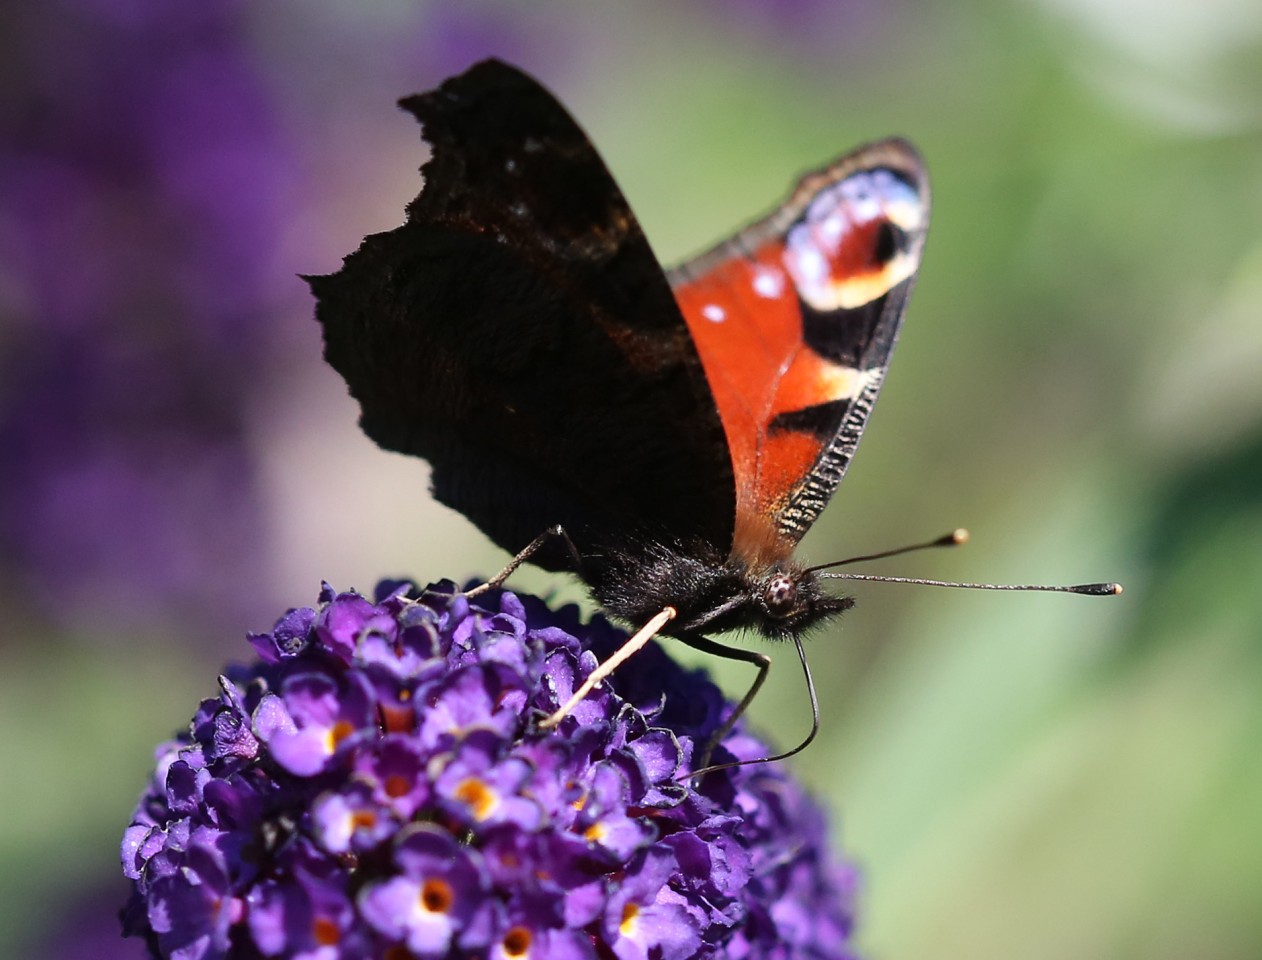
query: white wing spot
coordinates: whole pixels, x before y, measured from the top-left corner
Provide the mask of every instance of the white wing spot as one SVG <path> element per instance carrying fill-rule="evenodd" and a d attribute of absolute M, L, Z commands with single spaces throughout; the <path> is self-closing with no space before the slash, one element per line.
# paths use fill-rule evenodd
<path fill-rule="evenodd" d="M 769 299 L 776 299 L 783 293 L 785 285 L 785 278 L 783 272 L 773 268 L 762 266 L 756 270 L 753 282 L 753 289 L 759 296 Z"/>
<path fill-rule="evenodd" d="M 703 316 L 708 320 L 715 323 L 722 323 L 726 318 L 726 312 L 720 305 L 712 303 L 704 305 L 701 312 Z"/>

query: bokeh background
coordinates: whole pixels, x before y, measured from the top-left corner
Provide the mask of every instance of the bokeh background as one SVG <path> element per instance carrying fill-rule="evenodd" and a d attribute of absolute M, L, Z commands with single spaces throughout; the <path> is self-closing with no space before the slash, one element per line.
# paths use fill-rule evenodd
<path fill-rule="evenodd" d="M 393 103 L 492 53 L 526 67 L 562 97 L 599 145 L 664 262 L 678 261 L 779 201 L 797 175 L 864 140 L 898 132 L 920 144 L 934 176 L 934 225 L 902 343 L 860 456 L 805 549 L 816 562 L 892 546 L 964 524 L 975 536 L 968 548 L 874 564 L 877 572 L 1021 582 L 1121 579 L 1128 591 L 1116 600 L 862 585 L 857 609 L 810 647 L 823 698 L 823 735 L 795 766 L 835 811 L 840 845 L 865 868 L 861 944 L 871 958 L 1258 958 L 1262 941 L 1262 7 L 1253 0 L 963 0 L 657 0 L 632 4 L 303 0 L 44 0 L 0 12 L 0 831 L 0 957 L 140 957 L 139 944 L 118 942 L 112 914 L 123 898 L 115 849 L 157 742 L 185 722 L 225 659 L 245 656 L 244 633 L 315 597 L 320 580 L 367 589 L 380 575 L 457 576 L 493 572 L 504 560 L 467 522 L 427 500 L 424 464 L 380 452 L 359 435 L 341 380 L 325 368 L 301 273 L 333 272 L 363 234 L 393 227 L 419 185 L 419 130 Z M 787 650 L 754 719 L 787 746 L 807 725 L 799 678 Z M 557 590 L 559 579 L 525 572 L 519 586 Z M 733 692 L 748 678 L 719 670 Z"/>

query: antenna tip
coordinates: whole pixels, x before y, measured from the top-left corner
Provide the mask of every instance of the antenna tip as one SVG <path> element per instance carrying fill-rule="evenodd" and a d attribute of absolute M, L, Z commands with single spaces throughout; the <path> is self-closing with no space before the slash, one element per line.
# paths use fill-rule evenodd
<path fill-rule="evenodd" d="M 1121 584 L 1114 582 L 1109 582 L 1105 583 L 1098 583 L 1077 585 L 1071 588 L 1072 592 L 1085 595 L 1104 596 L 1115 596 L 1123 593 L 1123 588 Z"/>
<path fill-rule="evenodd" d="M 937 547 L 949 547 L 963 545 L 969 541 L 970 535 L 967 529 L 963 528 L 958 528 L 943 535 L 931 542 L 920 546 Z"/>

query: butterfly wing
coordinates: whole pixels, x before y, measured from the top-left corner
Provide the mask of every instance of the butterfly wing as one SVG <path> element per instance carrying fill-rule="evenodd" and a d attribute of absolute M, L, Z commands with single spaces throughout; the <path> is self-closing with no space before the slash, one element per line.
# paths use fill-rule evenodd
<path fill-rule="evenodd" d="M 804 178 L 787 203 L 771 215 L 671 273 L 675 293 L 700 354 L 726 432 L 736 483 L 734 550 L 752 561 L 785 558 L 824 508 L 851 460 L 884 377 L 919 263 L 928 224 L 929 188 L 923 163 L 913 146 L 897 139 L 871 144 Z"/>
<path fill-rule="evenodd" d="M 733 531 L 734 482 L 720 422 L 697 354 L 667 280 L 616 184 L 588 139 L 559 103 L 533 79 L 493 59 L 400 104 L 419 118 L 433 154 L 422 170 L 425 182 L 400 228 L 368 237 L 337 274 L 310 279 L 325 335 L 326 358 L 343 375 L 362 408 L 361 427 L 381 446 L 429 460 L 435 497 L 465 514 L 500 546 L 515 552 L 552 524 L 563 523 L 583 552 L 628 532 L 702 540 L 727 548 Z M 545 565 L 563 564 L 565 553 L 553 550 Z"/>

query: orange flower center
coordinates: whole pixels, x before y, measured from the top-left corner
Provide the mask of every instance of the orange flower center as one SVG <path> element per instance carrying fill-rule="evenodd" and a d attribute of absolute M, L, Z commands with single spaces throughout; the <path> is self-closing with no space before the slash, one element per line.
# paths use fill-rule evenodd
<path fill-rule="evenodd" d="M 622 918 L 619 929 L 622 934 L 629 936 L 634 928 L 635 921 L 640 911 L 639 906 L 633 902 L 629 902 L 623 906 Z"/>
<path fill-rule="evenodd" d="M 455 792 L 456 798 L 468 806 L 472 811 L 475 818 L 480 821 L 485 819 L 491 814 L 498 802 L 498 796 L 489 786 L 479 779 L 475 778 L 467 778 L 457 785 Z"/>
<path fill-rule="evenodd" d="M 340 742 L 355 732 L 355 726 L 346 721 L 338 721 L 328 732 L 326 736 L 326 746 L 329 753 L 332 753 Z"/>
<path fill-rule="evenodd" d="M 315 942 L 321 946 L 333 946 L 340 942 L 340 931 L 336 924 L 330 918 L 320 917 L 314 921 L 312 931 Z"/>
<path fill-rule="evenodd" d="M 522 958 L 527 956 L 530 948 L 532 938 L 529 930 L 520 926 L 514 926 L 504 936 L 502 942 L 503 953 L 508 957 L 515 958 Z"/>
<path fill-rule="evenodd" d="M 422 909 L 430 913 L 447 913 L 451 908 L 454 902 L 454 893 L 451 887 L 446 881 L 436 878 L 432 878 L 425 881 L 419 895 L 420 904 Z"/>

